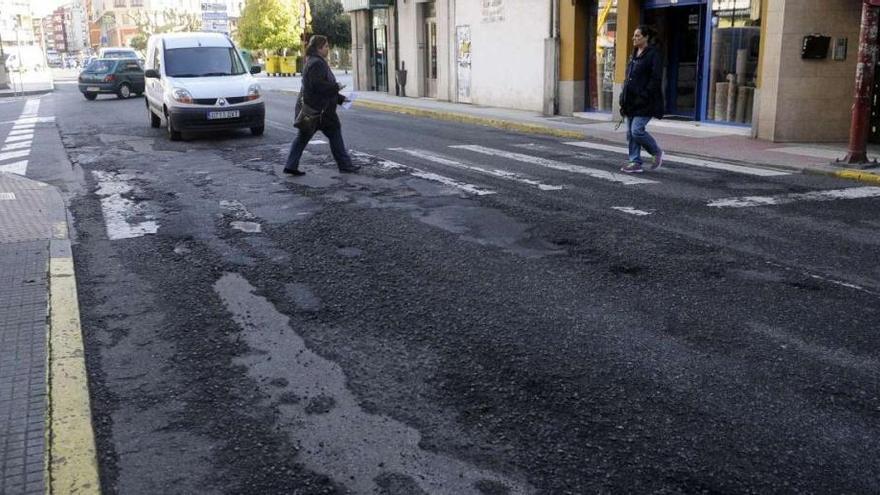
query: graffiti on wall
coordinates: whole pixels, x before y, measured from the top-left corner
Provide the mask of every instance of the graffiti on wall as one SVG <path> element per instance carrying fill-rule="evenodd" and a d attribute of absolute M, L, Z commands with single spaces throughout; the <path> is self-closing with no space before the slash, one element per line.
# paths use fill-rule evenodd
<path fill-rule="evenodd" d="M 489 23 L 500 22 L 504 21 L 504 11 L 503 0 L 482 0 L 482 23 Z"/>
<path fill-rule="evenodd" d="M 472 55 L 471 30 L 469 25 L 456 26 L 456 33 L 457 61 L 456 65 L 457 73 L 458 101 L 464 103 L 469 103 L 471 100 L 471 65 Z"/>

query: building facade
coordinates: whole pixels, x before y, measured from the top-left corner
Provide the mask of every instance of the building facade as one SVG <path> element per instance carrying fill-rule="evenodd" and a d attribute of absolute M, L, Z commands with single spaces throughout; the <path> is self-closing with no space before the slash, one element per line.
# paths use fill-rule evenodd
<path fill-rule="evenodd" d="M 856 64 L 862 0 L 342 0 L 352 17 L 352 61 L 356 89 L 564 115 L 585 112 L 617 114 L 617 101 L 625 76 L 626 63 L 632 52 L 631 34 L 642 23 L 657 29 L 664 60 L 663 86 L 666 99 L 665 118 L 749 128 L 755 137 L 775 141 L 839 142 L 848 139 Z"/>

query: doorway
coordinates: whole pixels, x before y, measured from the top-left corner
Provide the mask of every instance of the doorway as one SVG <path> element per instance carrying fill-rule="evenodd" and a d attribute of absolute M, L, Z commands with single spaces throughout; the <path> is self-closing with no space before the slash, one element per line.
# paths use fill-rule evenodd
<path fill-rule="evenodd" d="M 387 23 L 388 19 L 387 10 L 383 9 L 378 9 L 373 11 L 372 48 L 371 56 L 373 71 L 373 90 L 380 92 L 388 92 L 388 58 L 387 47 L 388 43 L 387 34 Z"/>
<path fill-rule="evenodd" d="M 706 4 L 691 5 L 646 9 L 643 22 L 656 28 L 658 32 L 661 50 L 665 59 L 664 70 L 664 92 L 666 104 L 665 113 L 667 117 L 695 120 L 699 120 L 698 110 L 701 104 L 702 58 Z"/>
<path fill-rule="evenodd" d="M 424 25 L 426 46 L 425 67 L 424 71 L 425 77 L 425 96 L 431 98 L 437 98 L 437 27 L 436 18 L 426 18 Z"/>

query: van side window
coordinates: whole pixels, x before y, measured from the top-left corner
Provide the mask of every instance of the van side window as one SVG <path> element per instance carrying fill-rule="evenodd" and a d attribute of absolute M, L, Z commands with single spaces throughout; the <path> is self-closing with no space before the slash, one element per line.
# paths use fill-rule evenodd
<path fill-rule="evenodd" d="M 157 72 L 161 73 L 160 60 L 159 54 L 160 52 L 160 46 L 158 43 L 154 46 L 152 66 Z"/>

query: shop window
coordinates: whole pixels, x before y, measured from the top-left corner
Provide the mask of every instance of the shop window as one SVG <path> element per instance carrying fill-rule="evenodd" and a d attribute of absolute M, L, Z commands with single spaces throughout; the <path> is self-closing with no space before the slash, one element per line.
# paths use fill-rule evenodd
<path fill-rule="evenodd" d="M 611 112 L 613 104 L 613 86 L 614 80 L 617 14 L 617 0 L 598 0 L 598 14 L 596 36 L 596 80 L 598 84 L 595 109 L 602 111 Z"/>
<path fill-rule="evenodd" d="M 757 76 L 760 39 L 760 22 L 761 0 L 712 0 L 712 41 L 710 55 L 709 94 L 707 112 L 707 120 L 745 124 L 751 124 Z"/>

